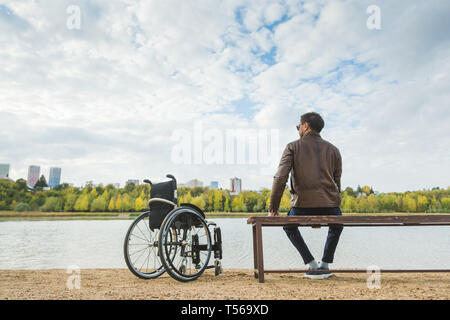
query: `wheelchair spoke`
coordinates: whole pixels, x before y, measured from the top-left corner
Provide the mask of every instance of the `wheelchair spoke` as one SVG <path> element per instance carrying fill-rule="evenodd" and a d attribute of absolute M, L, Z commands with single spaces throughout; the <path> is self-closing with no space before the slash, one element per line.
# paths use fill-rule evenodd
<path fill-rule="evenodd" d="M 146 227 L 150 235 L 150 238 L 152 233 L 149 227 L 150 220 L 149 219 L 145 220 L 147 219 L 143 219 L 144 223 L 144 224 Z"/>
<path fill-rule="evenodd" d="M 130 254 L 131 257 L 133 255 L 144 250 L 148 249 L 148 245 L 147 247 L 136 251 Z"/>
<path fill-rule="evenodd" d="M 143 233 L 138 224 L 136 224 L 136 226 L 144 237 L 144 239 L 145 237 L 147 241 L 150 242 L 150 240 L 148 240 L 147 236 Z"/>
<path fill-rule="evenodd" d="M 145 263 L 147 259 L 144 259 L 144 261 L 140 268 L 139 267 L 139 272 L 145 264 Z M 151 250 L 149 250 L 147 254 L 147 258 L 149 255 Z"/>
<path fill-rule="evenodd" d="M 134 262 L 133 265 L 137 264 L 136 263 L 139 259 L 145 252 L 146 251 L 143 251 Z M 145 250 L 144 248 L 143 250 Z"/>
<path fill-rule="evenodd" d="M 149 259 L 151 255 L 150 253 L 152 252 L 152 249 L 149 253 L 148 257 L 147 258 L 147 269 L 145 270 L 149 271 Z"/>
<path fill-rule="evenodd" d="M 149 241 L 138 236 L 134 234 L 130 234 L 130 236 L 133 236 L 138 238 L 146 242 L 147 243 L 149 243 Z"/>

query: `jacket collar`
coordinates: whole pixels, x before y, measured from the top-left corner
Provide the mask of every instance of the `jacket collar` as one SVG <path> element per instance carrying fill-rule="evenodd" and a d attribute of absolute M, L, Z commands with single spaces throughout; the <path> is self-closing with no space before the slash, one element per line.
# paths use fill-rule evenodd
<path fill-rule="evenodd" d="M 301 138 L 302 140 L 306 138 L 314 137 L 318 137 L 321 138 L 320 133 L 319 133 L 315 131 L 312 130 L 304 134 L 302 138 Z"/>

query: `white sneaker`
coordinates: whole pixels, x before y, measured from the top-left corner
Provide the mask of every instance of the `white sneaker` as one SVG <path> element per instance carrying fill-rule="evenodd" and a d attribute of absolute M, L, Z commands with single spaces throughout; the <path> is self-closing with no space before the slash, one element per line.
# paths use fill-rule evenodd
<path fill-rule="evenodd" d="M 332 276 L 332 273 L 330 273 L 328 268 L 320 267 L 317 269 L 308 269 L 304 276 L 308 278 L 316 280 L 320 280 L 328 278 Z M 327 272 L 324 271 L 329 271 Z"/>

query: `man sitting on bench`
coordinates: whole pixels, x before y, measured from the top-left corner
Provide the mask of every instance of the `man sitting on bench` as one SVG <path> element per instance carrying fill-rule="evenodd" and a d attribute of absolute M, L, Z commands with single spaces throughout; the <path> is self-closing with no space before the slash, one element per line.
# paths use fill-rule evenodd
<path fill-rule="evenodd" d="M 320 133 L 324 126 L 324 121 L 318 113 L 312 112 L 302 115 L 297 129 L 301 138 L 288 144 L 283 152 L 277 172 L 274 177 L 269 207 L 269 216 L 279 216 L 278 210 L 285 186 L 290 172 L 291 200 L 291 208 L 287 216 L 304 215 L 342 215 L 339 207 L 341 202 L 340 189 L 340 181 L 342 170 L 342 160 L 339 150 L 331 143 L 321 138 Z M 324 279 L 332 275 L 329 271 L 328 264 L 333 262 L 334 255 L 343 227 L 339 225 L 330 226 L 320 267 L 310 252 L 299 231 L 298 227 L 292 226 L 283 227 L 290 240 L 299 252 L 305 264 L 309 264 L 309 269 L 304 276 L 313 279 Z"/>

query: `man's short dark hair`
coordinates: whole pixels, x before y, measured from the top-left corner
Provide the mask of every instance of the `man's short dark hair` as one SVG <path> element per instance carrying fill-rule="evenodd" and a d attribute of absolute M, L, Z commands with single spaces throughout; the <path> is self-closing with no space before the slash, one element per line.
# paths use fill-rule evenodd
<path fill-rule="evenodd" d="M 300 121 L 302 125 L 306 122 L 308 123 L 310 128 L 315 131 L 320 133 L 324 126 L 324 121 L 323 119 L 318 113 L 314 112 L 310 112 L 302 115 Z"/>

